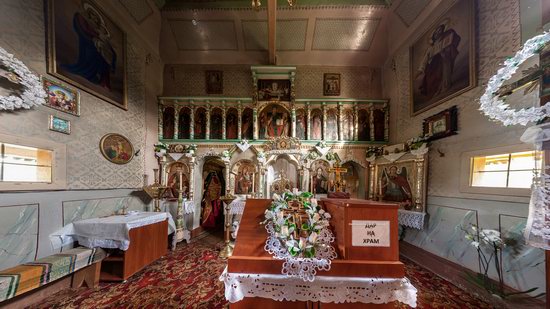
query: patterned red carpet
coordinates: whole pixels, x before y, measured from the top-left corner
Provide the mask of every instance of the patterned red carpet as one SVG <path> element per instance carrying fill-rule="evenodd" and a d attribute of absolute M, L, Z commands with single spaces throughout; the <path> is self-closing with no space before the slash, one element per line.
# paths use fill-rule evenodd
<path fill-rule="evenodd" d="M 92 308 L 96 309 L 107 308 L 227 308 L 227 303 L 224 298 L 224 286 L 218 279 L 225 266 L 225 261 L 218 259 L 218 252 L 222 244 L 219 238 L 209 236 L 188 245 L 179 243 L 177 249 L 129 279 L 126 283 L 108 284 L 102 284 L 96 290 L 83 288 L 76 290 L 67 290 L 54 295 L 33 308 Z M 406 272 L 412 283 L 418 290 L 418 308 L 491 308 L 491 306 L 468 294 L 453 285 L 430 272 L 407 260 L 403 260 L 406 264 Z M 404 304 L 397 308 L 408 308 Z"/>

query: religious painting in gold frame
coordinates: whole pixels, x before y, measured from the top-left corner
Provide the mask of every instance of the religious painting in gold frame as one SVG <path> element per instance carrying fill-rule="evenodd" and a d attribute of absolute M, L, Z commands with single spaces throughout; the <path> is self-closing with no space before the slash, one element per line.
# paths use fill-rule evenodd
<path fill-rule="evenodd" d="M 115 133 L 109 133 L 102 137 L 100 141 L 100 150 L 103 156 L 109 161 L 113 163 L 122 165 L 127 163 L 131 161 L 134 155 L 134 149 L 132 144 L 127 138 L 122 135 Z"/>
<path fill-rule="evenodd" d="M 416 211 L 425 212 L 427 181 L 427 154 L 416 156 L 410 153 L 406 153 L 400 158 L 392 162 L 382 157 L 377 158 L 375 162 L 369 166 L 369 189 L 368 198 L 376 200 L 390 202 L 399 204 L 401 209 Z"/>
<path fill-rule="evenodd" d="M 463 93 L 475 87 L 477 82 L 475 40 L 475 13 L 473 0 L 458 1 L 439 18 L 410 48 L 410 105 L 411 115 L 414 116 Z"/>
<path fill-rule="evenodd" d="M 47 0 L 47 54 L 48 73 L 118 107 L 127 110 L 127 82 L 126 63 L 127 59 L 126 44 L 126 34 L 115 22 L 108 17 L 95 1 L 89 0 Z"/>

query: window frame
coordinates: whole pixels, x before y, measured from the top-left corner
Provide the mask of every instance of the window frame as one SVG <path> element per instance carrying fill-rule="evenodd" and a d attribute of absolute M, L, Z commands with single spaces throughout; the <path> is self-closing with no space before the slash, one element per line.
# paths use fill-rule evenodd
<path fill-rule="evenodd" d="M 535 150 L 531 145 L 524 144 L 507 146 L 464 152 L 461 155 L 460 191 L 460 192 L 465 193 L 492 195 L 517 196 L 518 197 L 530 197 L 532 189 L 528 188 L 490 187 L 472 186 L 472 178 L 474 169 L 473 162 L 475 157 L 510 154 L 520 152 L 534 151 Z M 508 165 L 507 178 L 508 183 L 509 174 L 510 170 Z"/>
<path fill-rule="evenodd" d="M 24 137 L 5 134 L 0 133 L 0 142 L 3 143 L 38 148 L 51 151 L 52 153 L 52 171 L 51 183 L 39 182 L 24 182 L 20 181 L 16 182 L 6 182 L 0 181 L 0 191 L 21 191 L 44 190 L 61 190 L 66 189 L 67 182 L 66 169 L 66 145 L 49 140 L 31 137 Z"/>

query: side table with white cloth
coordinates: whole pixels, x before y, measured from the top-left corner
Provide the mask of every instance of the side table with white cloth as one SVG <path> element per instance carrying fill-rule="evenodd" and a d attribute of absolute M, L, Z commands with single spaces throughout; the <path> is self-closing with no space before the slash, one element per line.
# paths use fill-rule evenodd
<path fill-rule="evenodd" d="M 239 224 L 243 214 L 246 202 L 246 199 L 239 198 L 232 202 L 231 201 L 229 214 L 231 218 L 232 228 L 232 232 L 231 236 L 235 239 L 237 236 Z"/>
<path fill-rule="evenodd" d="M 94 218 L 76 221 L 64 227 L 59 236 L 63 238 L 71 237 L 77 240 L 80 245 L 91 248 L 98 247 L 110 249 L 110 256 L 104 259 L 101 269 L 100 281 L 123 281 L 152 262 L 166 254 L 168 246 L 169 221 L 174 224 L 169 213 L 161 212 L 131 212 L 126 215 L 117 215 L 99 218 Z"/>

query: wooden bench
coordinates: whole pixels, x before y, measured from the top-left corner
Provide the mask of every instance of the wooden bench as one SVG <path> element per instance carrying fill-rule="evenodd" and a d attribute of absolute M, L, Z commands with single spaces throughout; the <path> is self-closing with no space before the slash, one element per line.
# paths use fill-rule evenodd
<path fill-rule="evenodd" d="M 83 247 L 78 247 L 31 262 L 0 271 L 0 307 L 5 308 L 22 308 L 38 302 L 48 296 L 54 293 L 69 287 L 76 288 L 85 285 L 90 288 L 98 285 L 101 266 L 101 262 L 107 255 L 103 249 L 99 248 L 92 249 Z"/>

